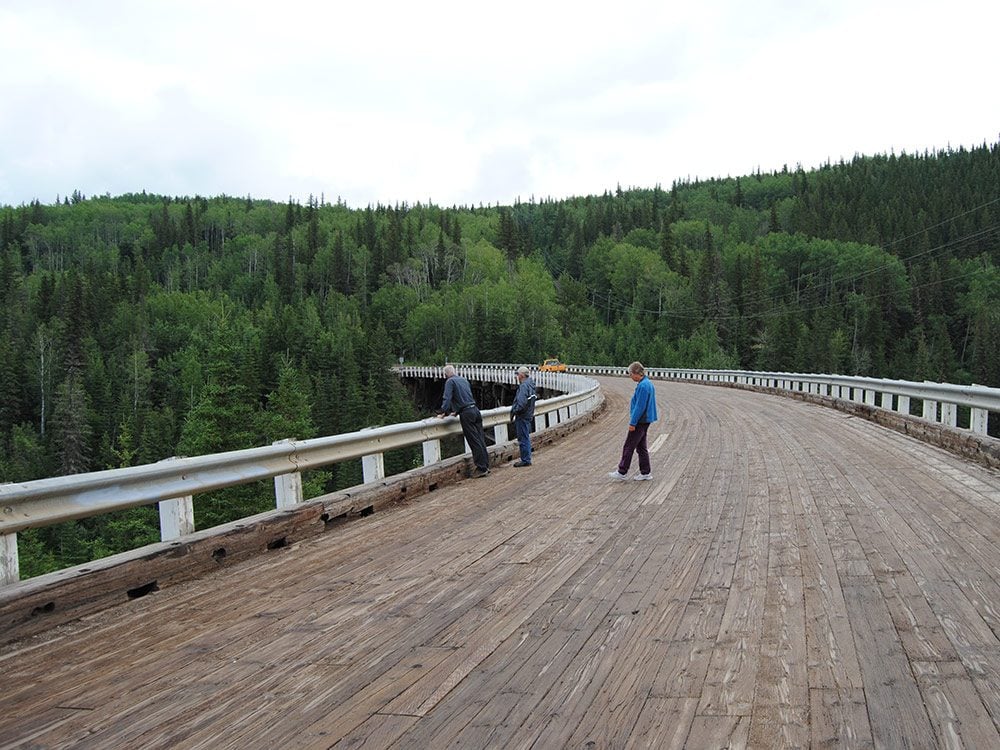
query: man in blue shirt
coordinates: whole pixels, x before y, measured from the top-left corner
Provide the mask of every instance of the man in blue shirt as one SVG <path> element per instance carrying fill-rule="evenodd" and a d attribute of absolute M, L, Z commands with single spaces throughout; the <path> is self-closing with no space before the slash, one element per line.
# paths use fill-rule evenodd
<path fill-rule="evenodd" d="M 643 365 L 638 361 L 630 364 L 628 368 L 629 377 L 637 384 L 631 400 L 628 432 L 619 464 L 617 470 L 610 472 L 608 476 L 613 479 L 625 480 L 631 464 L 633 453 L 638 452 L 639 462 L 639 473 L 633 479 L 638 480 L 648 480 L 652 479 L 649 452 L 647 446 L 647 434 L 650 424 L 658 419 L 653 383 L 645 375 Z"/>
<path fill-rule="evenodd" d="M 438 414 L 439 419 L 449 415 L 457 415 L 466 441 L 470 447 L 476 468 L 475 476 L 482 477 L 489 475 L 489 461 L 481 413 L 474 401 L 470 384 L 465 377 L 458 375 L 453 365 L 446 365 L 444 369 L 445 383 L 442 405 Z"/>
<path fill-rule="evenodd" d="M 513 464 L 514 467 L 525 467 L 531 465 L 532 457 L 532 448 L 530 440 L 531 425 L 533 421 L 536 397 L 535 383 L 531 377 L 529 369 L 525 366 L 520 366 L 517 371 L 517 378 L 519 385 L 511 409 L 511 417 L 514 422 L 515 432 L 519 446 L 520 459 Z"/>

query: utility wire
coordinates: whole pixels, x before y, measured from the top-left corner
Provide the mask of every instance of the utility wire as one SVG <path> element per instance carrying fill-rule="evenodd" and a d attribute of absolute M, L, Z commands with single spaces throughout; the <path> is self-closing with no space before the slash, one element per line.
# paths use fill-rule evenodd
<path fill-rule="evenodd" d="M 855 282 L 889 268 L 897 263 L 908 261 L 950 248 L 961 246 L 989 235 L 1000 228 L 1000 224 L 994 224 L 990 226 L 930 248 L 915 253 L 905 258 L 894 256 L 892 260 L 861 272 L 830 279 L 827 283 L 831 285 Z M 616 298 L 611 291 L 604 292 L 587 286 L 588 296 L 592 295 L 595 300 L 599 296 L 606 300 L 608 306 L 622 312 L 633 312 L 650 314 L 663 317 L 710 319 L 719 321 L 746 318 L 747 314 L 739 315 L 705 316 L 701 308 L 686 308 L 666 310 L 653 310 L 639 307 Z M 981 209 L 1000 202 L 1000 197 L 937 223 L 930 227 L 894 241 L 888 245 L 894 245 Z M 778 284 L 771 284 L 770 288 L 750 297 L 741 297 L 739 301 L 745 306 L 757 302 L 772 300 L 783 281 Z M 831 263 L 827 269 L 821 269 L 798 277 L 796 281 L 809 280 L 834 269 L 835 265 Z M 566 268 L 546 257 L 547 265 L 564 273 Z M 767 315 L 771 310 L 751 315 L 757 317 Z M 968 274 L 960 274 L 957 278 L 965 278 Z M 772 310 L 780 308 L 772 306 Z"/>

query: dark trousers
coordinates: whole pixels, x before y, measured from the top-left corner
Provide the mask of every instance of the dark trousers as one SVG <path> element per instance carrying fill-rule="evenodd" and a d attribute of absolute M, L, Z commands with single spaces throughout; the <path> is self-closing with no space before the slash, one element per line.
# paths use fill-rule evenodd
<path fill-rule="evenodd" d="M 464 437 L 470 447 L 476 467 L 480 470 L 488 470 L 489 462 L 481 413 L 476 406 L 464 408 L 459 415 L 460 422 Z"/>
<path fill-rule="evenodd" d="M 520 460 L 524 463 L 531 463 L 532 448 L 530 440 L 531 424 L 532 419 L 520 417 L 516 417 L 514 422 L 515 428 L 515 432 L 519 447 L 520 453 Z"/>
<path fill-rule="evenodd" d="M 623 449 L 621 460 L 618 467 L 618 472 L 623 475 L 627 474 L 631 464 L 633 453 L 638 452 L 640 474 L 647 474 L 651 472 L 650 458 L 647 446 L 647 434 L 650 423 L 638 423 L 633 431 L 628 432 Z"/>

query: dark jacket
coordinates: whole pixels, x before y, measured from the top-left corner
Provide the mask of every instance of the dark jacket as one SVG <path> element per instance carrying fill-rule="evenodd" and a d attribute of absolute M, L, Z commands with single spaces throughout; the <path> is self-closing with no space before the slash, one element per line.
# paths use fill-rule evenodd
<path fill-rule="evenodd" d="M 536 393 L 535 384 L 532 378 L 528 377 L 519 384 L 511 409 L 511 414 L 512 418 L 519 418 L 527 420 L 533 419 L 536 399 Z"/>
<path fill-rule="evenodd" d="M 475 405 L 470 384 L 466 378 L 460 375 L 454 375 L 446 380 L 441 408 L 438 413 L 459 413 L 464 409 Z"/>

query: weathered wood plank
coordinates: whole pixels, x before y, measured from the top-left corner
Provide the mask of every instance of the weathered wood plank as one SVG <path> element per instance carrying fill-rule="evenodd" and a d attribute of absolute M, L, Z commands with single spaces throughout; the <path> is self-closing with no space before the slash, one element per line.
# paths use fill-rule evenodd
<path fill-rule="evenodd" d="M 875 743 L 881 747 L 898 748 L 920 747 L 933 731 L 913 674 L 878 587 L 865 583 L 861 580 L 844 587 L 844 589 L 865 687 L 865 694 L 869 715 L 880 718 L 873 722 L 871 727 Z M 891 717 L 891 721 L 880 721 L 881 717 Z"/>
<path fill-rule="evenodd" d="M 760 668 L 753 704 L 750 733 L 750 744 L 792 747 L 803 747 L 809 743 L 809 700 L 807 679 L 806 624 L 802 605 L 803 597 L 802 579 L 798 576 L 769 576 L 761 645 Z"/>
<path fill-rule="evenodd" d="M 628 736 L 624 747 L 628 750 L 643 748 L 650 750 L 666 750 L 683 748 L 693 723 L 697 704 L 697 698 L 671 697 L 650 697 L 645 701 L 634 727 Z"/>
<path fill-rule="evenodd" d="M 818 748 L 835 747 L 847 750 L 866 750 L 876 747 L 871 728 L 865 695 L 862 690 L 840 690 L 819 688 L 810 690 L 810 746 Z M 880 721 L 888 717 L 875 716 L 876 720 Z"/>
<path fill-rule="evenodd" d="M 939 745 L 945 747 L 1000 747 L 1000 735 L 962 663 L 945 661 L 927 662 L 913 662 L 914 672 L 934 727 Z"/>
<path fill-rule="evenodd" d="M 5 746 L 140 746 L 145 748 L 370 747 L 814 747 L 995 746 L 1000 737 L 1000 476 L 875 425 L 799 401 L 681 383 L 657 383 L 658 392 L 671 400 L 672 423 L 663 426 L 651 482 L 612 483 L 605 478 L 620 449 L 631 382 L 608 381 L 609 411 L 562 442 L 542 444 L 530 471 L 497 466 L 488 480 L 461 482 L 310 538 L 292 536 L 282 550 L 220 566 L 210 574 L 86 617 L 34 640 L 20 640 L 0 649 L 5 711 L 0 713 L 0 750 Z"/>
<path fill-rule="evenodd" d="M 742 715 L 708 715 L 696 714 L 689 731 L 685 747 L 696 748 L 727 748 L 731 750 L 740 750 L 749 747 L 749 736 L 750 720 L 748 716 Z"/>

